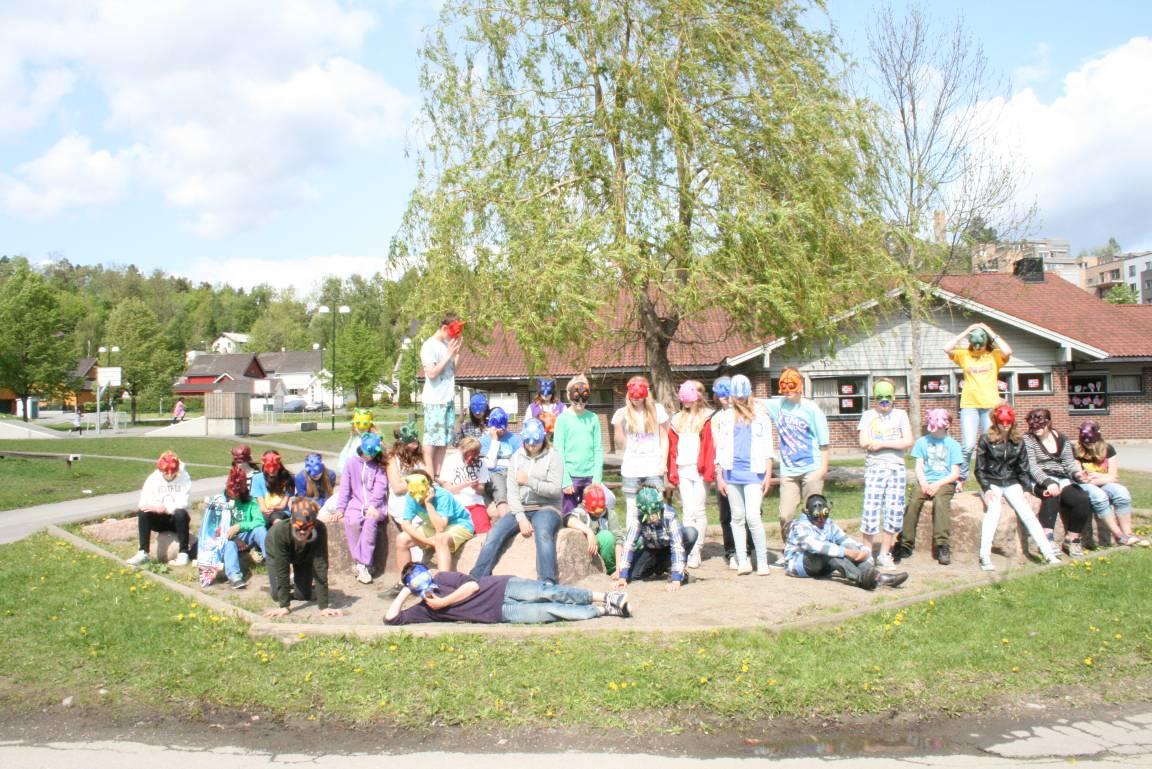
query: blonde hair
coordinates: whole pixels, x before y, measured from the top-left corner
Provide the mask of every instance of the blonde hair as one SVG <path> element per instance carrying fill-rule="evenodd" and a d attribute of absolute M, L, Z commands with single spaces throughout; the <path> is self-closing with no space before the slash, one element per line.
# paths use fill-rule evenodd
<path fill-rule="evenodd" d="M 672 418 L 673 424 L 678 433 L 699 433 L 711 416 L 711 408 L 706 397 L 706 389 L 702 383 L 696 380 L 689 380 L 688 383 L 694 385 L 700 396 L 699 399 L 686 407 L 682 407 Z"/>
<path fill-rule="evenodd" d="M 590 383 L 586 376 L 581 374 L 572 378 L 567 384 L 565 389 L 566 395 L 570 398 L 573 390 L 576 385 L 582 384 L 590 387 Z"/>
<path fill-rule="evenodd" d="M 632 399 L 628 397 L 625 415 L 627 432 L 634 435 L 639 434 L 653 434 L 657 432 L 659 425 L 655 401 L 652 396 L 650 386 L 649 391 L 643 402 L 643 408 L 640 413 L 633 405 Z M 637 382 L 643 382 L 649 384 L 646 378 L 642 376 L 634 376 L 628 380 L 628 385 Z M 641 413 L 644 419 L 639 418 Z"/>
<path fill-rule="evenodd" d="M 473 436 L 463 436 L 456 446 L 462 456 L 471 451 L 479 451 L 481 447 L 481 442 Z"/>
<path fill-rule="evenodd" d="M 732 398 L 732 406 L 735 412 L 736 421 L 742 421 L 750 424 L 755 419 L 755 408 L 751 398 Z"/>

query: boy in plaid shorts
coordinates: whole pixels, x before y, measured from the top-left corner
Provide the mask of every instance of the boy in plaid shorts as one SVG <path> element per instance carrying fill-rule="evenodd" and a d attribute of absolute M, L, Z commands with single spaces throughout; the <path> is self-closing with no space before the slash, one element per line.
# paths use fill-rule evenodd
<path fill-rule="evenodd" d="M 863 414 L 859 423 L 859 445 L 866 450 L 865 481 L 861 533 L 864 544 L 871 552 L 875 536 L 882 531 L 881 547 L 876 562 L 878 568 L 891 568 L 895 565 L 891 553 L 894 541 L 902 529 L 906 495 L 905 450 L 913 445 L 914 437 L 908 415 L 904 410 L 894 408 L 895 392 L 893 383 L 887 379 L 878 379 L 872 388 L 876 406 Z"/>

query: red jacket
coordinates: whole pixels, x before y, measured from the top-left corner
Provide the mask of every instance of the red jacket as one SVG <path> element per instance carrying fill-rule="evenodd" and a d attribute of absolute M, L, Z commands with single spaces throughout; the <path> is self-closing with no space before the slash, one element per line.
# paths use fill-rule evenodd
<path fill-rule="evenodd" d="M 700 434 L 700 449 L 697 462 L 697 467 L 700 477 L 706 482 L 713 482 L 715 477 L 715 450 L 710 426 L 711 416 L 703 424 Z M 668 464 L 667 470 L 669 483 L 674 486 L 679 486 L 679 473 L 677 463 L 679 437 L 674 427 L 670 427 L 668 433 L 669 441 Z"/>

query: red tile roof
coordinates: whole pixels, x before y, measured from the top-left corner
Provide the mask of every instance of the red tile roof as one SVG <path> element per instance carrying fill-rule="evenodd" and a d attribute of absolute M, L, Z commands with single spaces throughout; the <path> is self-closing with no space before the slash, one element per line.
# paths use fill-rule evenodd
<path fill-rule="evenodd" d="M 939 285 L 944 290 L 1092 347 L 1105 351 L 1111 357 L 1152 357 L 1152 307 L 1134 305 L 1112 305 L 1054 275 L 1047 275 L 1045 281 L 1035 283 L 1025 282 L 1009 274 L 987 273 L 943 276 Z"/>
<path fill-rule="evenodd" d="M 546 371 L 531 372 L 514 333 L 498 325 L 493 329 L 490 343 L 482 349 L 474 350 L 464 347 L 456 373 L 459 379 L 502 379 L 526 377 L 533 373 L 567 377 L 581 373 L 604 372 L 612 370 L 643 371 L 649 369 L 644 347 L 636 322 L 629 318 L 626 304 L 620 303 L 614 308 L 605 308 L 593 333 L 596 337 L 586 352 L 569 354 L 550 351 L 546 354 Z M 696 318 L 683 321 L 669 349 L 669 356 L 672 367 L 713 369 L 722 365 L 727 357 L 745 352 L 763 343 L 744 338 L 732 331 L 726 314 L 716 309 L 709 309 Z"/>

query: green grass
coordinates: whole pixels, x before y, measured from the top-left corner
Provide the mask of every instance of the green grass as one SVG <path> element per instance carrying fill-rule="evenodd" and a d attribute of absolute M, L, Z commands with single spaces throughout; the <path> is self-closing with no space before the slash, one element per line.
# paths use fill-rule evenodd
<path fill-rule="evenodd" d="M 0 511 L 86 497 L 85 489 L 93 495 L 111 494 L 139 489 L 152 468 L 146 464 L 88 457 L 68 467 L 63 460 L 36 460 L 12 458 L 0 458 Z M 190 475 L 195 479 L 220 475 L 223 470 L 200 467 L 189 467 Z"/>
<path fill-rule="evenodd" d="M 1036 688 L 1107 684 L 1121 677 L 1147 677 L 1152 670 L 1152 616 L 1137 598 L 1152 589 L 1152 552 L 1124 552 L 898 610 L 887 610 L 832 627 L 774 635 L 760 629 L 683 635 L 629 633 L 592 635 L 573 632 L 521 640 L 464 635 L 418 638 L 402 634 L 375 642 L 308 637 L 291 646 L 248 637 L 244 623 L 218 615 L 107 560 L 41 535 L 0 548 L 0 643 L 6 651 L 0 698 L 9 707 L 38 708 L 66 694 L 105 710 L 119 702 L 197 711 L 206 706 L 254 708 L 275 715 L 420 727 L 434 721 L 480 728 L 514 724 L 583 726 L 591 722 L 626 729 L 691 728 L 705 718 L 722 718 L 734 725 L 772 716 L 845 716 L 887 712 L 972 711 L 993 700 L 1032 694 Z"/>

